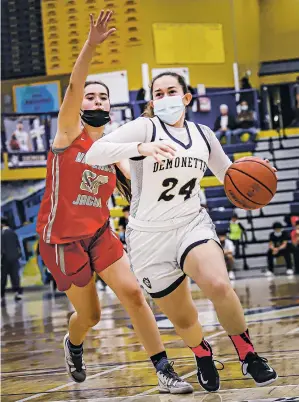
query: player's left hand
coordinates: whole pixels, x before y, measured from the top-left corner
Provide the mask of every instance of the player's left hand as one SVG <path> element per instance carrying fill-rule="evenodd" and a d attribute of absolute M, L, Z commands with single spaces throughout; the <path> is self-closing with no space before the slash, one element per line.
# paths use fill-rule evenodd
<path fill-rule="evenodd" d="M 105 41 L 108 37 L 116 31 L 116 29 L 114 28 L 108 29 L 108 24 L 112 16 L 112 11 L 107 11 L 101 10 L 100 14 L 95 22 L 92 14 L 90 14 L 90 30 L 87 42 L 88 42 L 88 44 L 92 46 L 96 46 L 100 44 Z"/>

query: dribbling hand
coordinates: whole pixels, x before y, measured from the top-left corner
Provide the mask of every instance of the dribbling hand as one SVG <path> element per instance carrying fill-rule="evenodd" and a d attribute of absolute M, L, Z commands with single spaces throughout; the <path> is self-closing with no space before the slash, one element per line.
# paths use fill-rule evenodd
<path fill-rule="evenodd" d="M 143 143 L 139 144 L 138 149 L 140 155 L 145 156 L 152 156 L 155 160 L 157 162 L 162 165 L 162 157 L 166 158 L 167 159 L 173 159 L 175 156 L 176 152 L 176 148 L 172 144 L 163 142 L 163 143 L 152 142 L 150 143 Z"/>
<path fill-rule="evenodd" d="M 96 46 L 100 44 L 105 41 L 108 37 L 116 31 L 116 29 L 114 28 L 108 29 L 108 27 L 107 26 L 110 20 L 113 13 L 109 9 L 106 13 L 104 10 L 101 10 L 100 14 L 96 21 L 97 22 L 94 22 L 94 18 L 92 14 L 90 14 L 90 30 L 87 41 L 89 45 L 94 46 Z"/>

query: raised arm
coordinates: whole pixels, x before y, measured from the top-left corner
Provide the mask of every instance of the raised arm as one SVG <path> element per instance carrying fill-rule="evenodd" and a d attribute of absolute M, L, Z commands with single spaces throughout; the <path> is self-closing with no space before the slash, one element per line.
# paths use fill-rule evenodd
<path fill-rule="evenodd" d="M 87 39 L 80 53 L 72 71 L 69 83 L 58 117 L 58 128 L 56 136 L 53 143 L 54 147 L 60 148 L 69 146 L 80 133 L 81 128 L 80 117 L 80 110 L 83 98 L 85 82 L 88 74 L 88 71 L 96 46 L 100 44 L 108 38 L 116 30 L 113 28 L 108 30 L 107 25 L 112 15 L 112 12 L 108 11 L 106 13 L 102 10 L 96 22 L 95 23 L 92 13 L 90 16 L 90 31 Z"/>
<path fill-rule="evenodd" d="M 111 133 L 94 142 L 93 144 L 86 154 L 86 163 L 93 165 L 107 165 L 117 163 L 125 159 L 143 156 L 153 156 L 156 161 L 160 163 L 161 161 L 160 155 L 166 158 L 172 158 L 175 154 L 175 147 L 169 144 L 154 142 L 150 142 L 152 126 L 152 124 L 148 118 L 139 118 L 138 119 L 130 122 L 120 127 Z"/>

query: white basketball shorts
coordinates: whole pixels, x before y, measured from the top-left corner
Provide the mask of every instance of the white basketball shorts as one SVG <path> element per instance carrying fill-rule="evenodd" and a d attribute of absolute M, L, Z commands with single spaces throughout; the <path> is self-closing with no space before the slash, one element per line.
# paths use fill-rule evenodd
<path fill-rule="evenodd" d="M 221 245 L 216 233 L 214 224 L 204 208 L 189 223 L 176 229 L 171 229 L 157 232 L 137 230 L 127 226 L 126 239 L 127 249 L 132 269 L 140 284 L 153 298 L 160 298 L 169 294 L 177 288 L 183 281 L 185 277 L 184 268 L 184 263 L 187 255 L 193 248 L 212 239 Z"/>

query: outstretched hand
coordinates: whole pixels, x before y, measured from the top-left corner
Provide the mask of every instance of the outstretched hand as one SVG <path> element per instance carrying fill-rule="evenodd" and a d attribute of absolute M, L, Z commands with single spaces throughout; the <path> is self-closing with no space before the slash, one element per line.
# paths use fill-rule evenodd
<path fill-rule="evenodd" d="M 114 28 L 108 29 L 108 27 L 107 26 L 110 20 L 113 13 L 109 9 L 106 13 L 104 10 L 101 10 L 100 14 L 95 23 L 94 18 L 92 14 L 90 14 L 90 30 L 87 42 L 92 46 L 96 46 L 100 44 L 105 41 L 108 37 L 116 31 L 116 29 Z"/>

